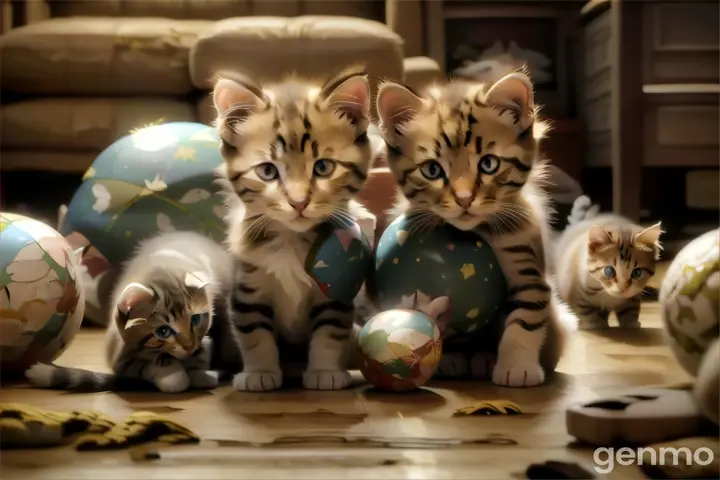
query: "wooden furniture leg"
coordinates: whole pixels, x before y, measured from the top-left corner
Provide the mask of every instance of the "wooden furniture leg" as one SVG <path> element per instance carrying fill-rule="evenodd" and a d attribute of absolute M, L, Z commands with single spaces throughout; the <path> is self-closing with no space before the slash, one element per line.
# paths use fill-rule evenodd
<path fill-rule="evenodd" d="M 612 72 L 611 123 L 613 211 L 626 217 L 635 222 L 639 221 L 641 199 L 644 140 L 643 122 L 644 118 L 642 81 L 642 44 L 641 39 L 643 2 L 628 0 L 612 0 L 611 14 L 614 33 L 611 45 L 611 54 L 616 65 Z"/>

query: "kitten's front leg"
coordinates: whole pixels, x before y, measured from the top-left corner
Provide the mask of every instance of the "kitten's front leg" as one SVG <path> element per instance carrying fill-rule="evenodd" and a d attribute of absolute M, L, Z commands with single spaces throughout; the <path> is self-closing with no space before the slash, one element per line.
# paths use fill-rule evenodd
<path fill-rule="evenodd" d="M 215 372 L 210 371 L 213 346 L 213 342 L 211 338 L 206 336 L 201 341 L 201 345 L 193 355 L 183 363 L 190 381 L 190 387 L 200 389 L 212 389 L 218 386 L 218 378 Z"/>
<path fill-rule="evenodd" d="M 528 387 L 542 384 L 545 379 L 545 374 L 540 364 L 540 352 L 546 337 L 548 324 L 554 320 L 550 317 L 555 313 L 550 309 L 551 289 L 544 276 L 544 255 L 540 231 L 526 231 L 513 234 L 506 234 L 493 239 L 492 245 L 508 284 L 508 301 L 510 308 L 498 348 L 497 360 L 493 370 L 492 380 L 496 385 L 515 387 Z M 482 363 L 473 359 L 470 366 Z"/>
<path fill-rule="evenodd" d="M 165 393 L 175 393 L 187 390 L 190 386 L 190 380 L 182 364 L 176 359 L 168 354 L 159 353 L 152 362 L 145 366 L 142 372 L 143 379 L 152 383 L 161 391 Z"/>
<path fill-rule="evenodd" d="M 309 317 L 310 326 L 312 333 L 309 348 L 307 369 L 303 376 L 303 384 L 306 389 L 319 390 L 338 390 L 346 388 L 350 382 L 351 378 L 347 368 L 347 360 L 349 352 L 349 340 L 354 318 L 354 306 L 335 301 L 332 301 L 314 306 L 311 310 Z"/>
<path fill-rule="evenodd" d="M 617 308 L 615 311 L 620 328 L 636 329 L 641 327 L 639 320 L 639 316 L 641 303 L 641 295 L 638 295 L 630 299 L 625 303 Z"/>
<path fill-rule="evenodd" d="M 575 312 L 578 318 L 578 328 L 581 330 L 597 330 L 609 328 L 608 320 L 609 312 L 597 306 L 582 300 L 578 300 L 571 305 L 572 310 Z"/>
<path fill-rule="evenodd" d="M 282 385 L 283 375 L 280 365 L 279 354 L 274 334 L 274 311 L 272 307 L 261 300 L 256 289 L 238 282 L 234 291 L 232 301 L 232 308 L 233 322 L 238 330 L 238 338 L 244 367 L 242 372 L 235 375 L 233 385 L 236 390 L 243 391 L 268 391 L 279 389 Z"/>

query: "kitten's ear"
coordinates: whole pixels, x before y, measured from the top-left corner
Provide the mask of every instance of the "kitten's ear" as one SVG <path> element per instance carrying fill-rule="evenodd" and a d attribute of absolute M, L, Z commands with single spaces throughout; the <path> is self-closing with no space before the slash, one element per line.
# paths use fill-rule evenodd
<path fill-rule="evenodd" d="M 216 82 L 213 92 L 213 100 L 217 112 L 216 127 L 221 138 L 229 144 L 237 148 L 241 139 L 237 127 L 244 122 L 252 114 L 265 105 L 261 87 L 251 80 L 239 77 L 238 81 L 225 78 L 221 78 Z"/>
<path fill-rule="evenodd" d="M 435 299 L 428 305 L 426 312 L 430 317 L 434 319 L 441 333 L 442 334 L 449 326 L 451 319 L 451 306 L 449 297 L 443 296 Z"/>
<path fill-rule="evenodd" d="M 190 272 L 186 273 L 184 280 L 185 284 L 188 288 L 201 289 L 209 284 L 209 280 L 205 273 L 197 271 L 198 272 Z"/>
<path fill-rule="evenodd" d="M 391 82 L 387 82 L 380 86 L 376 101 L 377 105 L 377 112 L 381 122 L 380 129 L 383 137 L 388 144 L 397 148 L 399 137 L 403 131 L 403 126 L 413 119 L 422 109 L 424 105 L 424 101 L 407 87 Z"/>
<path fill-rule="evenodd" d="M 639 232 L 632 237 L 632 241 L 633 245 L 644 247 L 651 250 L 655 250 L 656 248 L 660 248 L 660 243 L 659 241 L 660 237 L 664 232 L 661 227 L 661 222 L 660 222 Z"/>
<path fill-rule="evenodd" d="M 319 96 L 325 106 L 338 112 L 344 117 L 348 118 L 360 133 L 366 132 L 369 124 L 371 97 L 369 82 L 366 74 L 362 72 L 349 74 L 345 72 L 328 80 L 322 88 Z"/>
<path fill-rule="evenodd" d="M 138 283 L 129 283 L 123 290 L 118 300 L 116 307 L 119 313 L 118 317 L 119 326 L 121 330 L 129 328 L 139 321 L 144 321 L 154 310 L 156 301 L 155 294 L 150 288 Z"/>
<path fill-rule="evenodd" d="M 506 109 L 511 111 L 515 117 L 515 122 L 521 131 L 524 131 L 531 126 L 534 120 L 535 110 L 533 88 L 532 84 L 528 76 L 520 72 L 516 72 L 507 75 L 494 83 L 486 93 L 485 100 L 487 104 L 499 109 Z"/>
<path fill-rule="evenodd" d="M 613 246 L 613 241 L 609 232 L 599 225 L 592 225 L 588 232 L 588 250 L 594 253 L 600 253 Z"/>

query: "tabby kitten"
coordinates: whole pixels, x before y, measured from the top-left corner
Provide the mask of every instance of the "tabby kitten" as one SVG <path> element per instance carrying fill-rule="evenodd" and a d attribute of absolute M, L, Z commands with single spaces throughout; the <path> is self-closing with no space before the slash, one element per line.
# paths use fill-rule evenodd
<path fill-rule="evenodd" d="M 304 263 L 321 223 L 355 218 L 351 202 L 365 182 L 373 153 L 367 134 L 371 99 L 368 80 L 360 70 L 350 69 L 320 85 L 297 77 L 291 77 L 280 83 L 263 87 L 247 79 L 220 79 L 214 88 L 214 100 L 218 113 L 217 128 L 222 141 L 221 181 L 229 192 L 229 248 L 236 258 L 237 278 L 232 297 L 233 320 L 238 328 L 245 369 L 234 378 L 235 389 L 242 391 L 268 391 L 282 387 L 283 377 L 279 344 L 307 346 L 307 367 L 303 374 L 303 386 L 308 389 L 333 390 L 346 388 L 350 380 L 346 364 L 350 334 L 354 317 L 354 305 L 330 300 L 305 272 Z"/>
<path fill-rule="evenodd" d="M 111 314 L 106 337 L 106 359 L 113 373 L 108 374 L 44 364 L 35 364 L 25 374 L 32 384 L 45 388 L 99 391 L 133 389 L 146 382 L 153 384 L 162 392 L 179 392 L 190 388 L 214 388 L 218 382 L 217 376 L 208 370 L 213 367 L 234 372 L 241 370 L 241 358 L 235 330 L 230 322 L 227 300 L 232 284 L 232 260 L 221 246 L 199 234 L 191 232 L 173 232 L 160 235 L 140 243 L 134 256 L 127 263 L 119 279 L 113 296 L 116 307 Z"/>
<path fill-rule="evenodd" d="M 546 379 L 544 369 L 554 369 L 563 346 L 556 300 L 545 277 L 545 241 L 547 234 L 547 210 L 546 197 L 539 185 L 543 170 L 536 157 L 538 138 L 545 127 L 536 119 L 533 90 L 530 79 L 522 72 L 515 72 L 502 78 L 490 86 L 458 80 L 430 89 L 423 97 L 398 83 L 386 83 L 380 87 L 377 101 L 382 133 L 388 147 L 388 163 L 402 192 L 407 213 L 416 214 L 425 227 L 446 222 L 462 230 L 474 230 L 491 244 L 508 283 L 510 309 L 501 332 L 496 359 L 488 358 L 493 353 L 476 351 L 469 364 L 462 354 L 443 355 L 439 373 L 459 377 L 469 370 L 475 376 L 482 377 L 491 373 L 495 384 L 516 387 L 539 385 Z"/>
<path fill-rule="evenodd" d="M 577 214 L 578 207 L 591 202 L 584 195 L 576 200 L 573 214 L 569 218 L 570 224 L 557 241 L 554 265 L 558 290 L 561 297 L 575 312 L 579 319 L 579 329 L 607 328 L 609 313 L 614 312 L 622 328 L 639 328 L 639 312 L 645 286 L 654 274 L 661 249 L 659 240 L 662 233 L 660 222 L 645 229 L 618 215 L 589 212 L 583 217 Z"/>

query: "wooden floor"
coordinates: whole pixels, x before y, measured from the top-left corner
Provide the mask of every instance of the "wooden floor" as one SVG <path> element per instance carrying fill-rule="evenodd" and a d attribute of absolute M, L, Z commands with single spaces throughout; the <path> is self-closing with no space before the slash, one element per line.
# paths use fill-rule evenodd
<path fill-rule="evenodd" d="M 24 402 L 57 410 L 97 409 L 119 419 L 135 411 L 164 412 L 195 431 L 203 440 L 202 445 L 183 447 L 161 447 L 159 460 L 133 463 L 127 451 L 104 453 L 78 453 L 69 448 L 34 451 L 2 451 L 0 474 L 3 479 L 20 478 L 24 480 L 137 478 L 336 479 L 480 479 L 523 478 L 529 464 L 554 460 L 577 462 L 592 472 L 592 450 L 575 447 L 565 430 L 565 409 L 569 405 L 613 393 L 625 387 L 684 381 L 688 379 L 676 364 L 663 343 L 657 304 L 645 304 L 642 313 L 643 329 L 624 333 L 616 329 L 603 334 L 579 332 L 574 334 L 558 372 L 548 384 L 532 389 L 501 388 L 485 382 L 436 382 L 413 394 L 376 393 L 359 379 L 356 388 L 337 392 L 284 391 L 260 394 L 241 394 L 226 386 L 211 392 L 170 395 L 158 393 L 110 394 L 73 394 L 20 387 L 0 389 L 0 402 Z M 57 363 L 92 369 L 102 369 L 102 332 L 84 329 Z M 453 412 L 478 400 L 506 399 L 519 403 L 526 415 L 497 417 L 453 417 Z M 611 478 L 644 478 L 636 468 L 618 466 Z"/>

